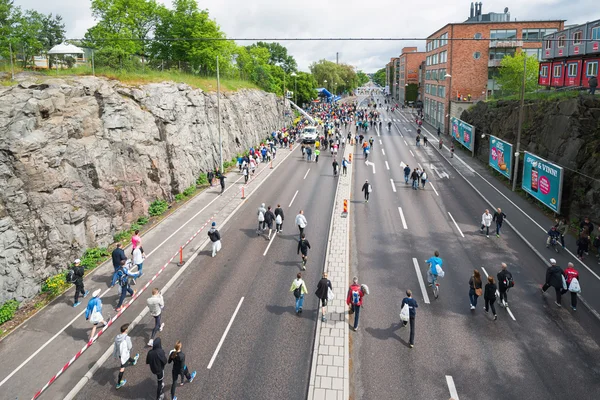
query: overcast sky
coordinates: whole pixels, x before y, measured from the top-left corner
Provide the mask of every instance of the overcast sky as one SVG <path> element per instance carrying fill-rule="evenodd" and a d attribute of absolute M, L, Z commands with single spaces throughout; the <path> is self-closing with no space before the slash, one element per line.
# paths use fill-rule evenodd
<path fill-rule="evenodd" d="M 199 3 L 200 8 L 206 8 L 229 38 L 268 38 L 363 37 L 389 37 L 402 38 L 415 37 L 424 38 L 449 22 L 463 22 L 469 15 L 471 2 L 467 0 L 419 0 L 410 2 L 398 0 L 240 0 L 205 0 Z M 281 42 L 296 59 L 301 70 L 307 70 L 310 63 L 322 59 L 334 61 L 338 51 L 340 60 L 366 72 L 373 72 L 385 66 L 391 57 L 398 56 L 404 46 L 415 46 L 424 51 L 424 42 L 397 41 L 309 42 Z M 483 12 L 502 12 L 507 6 L 513 20 L 565 19 L 567 24 L 578 24 L 600 19 L 600 8 L 595 0 L 497 0 L 483 2 Z M 26 8 L 32 8 L 44 13 L 57 13 L 63 16 L 66 26 L 68 38 L 81 38 L 94 23 L 90 10 L 90 0 L 56 0 L 45 2 L 38 0 L 15 0 L 14 4 Z M 156 0 L 170 6 L 172 0 Z M 251 42 L 237 42 L 245 45 Z"/>

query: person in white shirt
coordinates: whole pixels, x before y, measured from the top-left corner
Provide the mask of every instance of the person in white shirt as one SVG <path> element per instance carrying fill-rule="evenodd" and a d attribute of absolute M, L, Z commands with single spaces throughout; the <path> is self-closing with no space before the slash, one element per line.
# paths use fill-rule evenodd
<path fill-rule="evenodd" d="M 487 208 L 483 214 L 482 213 L 482 218 L 480 231 L 483 233 L 484 226 L 486 230 L 486 237 L 490 238 L 489 237 L 489 226 L 490 228 L 492 222 L 493 216 L 489 211 Z"/>
<path fill-rule="evenodd" d="M 300 210 L 298 215 L 297 215 L 295 220 L 296 224 L 299 228 L 299 237 L 301 240 L 302 235 L 307 224 L 307 221 L 305 216 L 303 210 Z"/>
<path fill-rule="evenodd" d="M 155 321 L 155 325 L 152 331 L 148 346 L 152 348 L 154 339 L 158 331 L 162 331 L 164 327 L 164 323 L 161 323 L 162 310 L 164 307 L 164 300 L 162 294 L 158 288 L 154 288 L 152 291 L 152 296 L 147 299 L 147 305 L 151 314 Z"/>

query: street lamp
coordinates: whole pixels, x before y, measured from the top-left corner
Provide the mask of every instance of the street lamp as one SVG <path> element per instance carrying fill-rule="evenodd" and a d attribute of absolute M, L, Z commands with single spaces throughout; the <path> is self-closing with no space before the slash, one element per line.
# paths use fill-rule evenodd
<path fill-rule="evenodd" d="M 448 107 L 447 122 L 446 126 L 448 130 L 448 134 L 450 134 L 450 105 L 452 96 L 452 92 L 451 85 L 452 77 L 450 74 L 446 73 L 444 76 L 445 79 L 449 79 L 448 92 Z"/>
<path fill-rule="evenodd" d="M 291 76 L 294 77 L 294 101 L 297 105 L 297 95 L 296 93 L 297 89 L 296 80 L 297 74 L 294 72 L 292 72 Z"/>

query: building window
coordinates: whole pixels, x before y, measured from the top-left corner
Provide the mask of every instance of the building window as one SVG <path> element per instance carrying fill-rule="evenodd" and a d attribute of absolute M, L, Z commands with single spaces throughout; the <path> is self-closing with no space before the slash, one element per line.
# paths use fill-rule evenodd
<path fill-rule="evenodd" d="M 600 26 L 598 27 L 596 27 L 592 28 L 591 37 L 592 40 L 600 40 Z"/>
<path fill-rule="evenodd" d="M 580 45 L 582 41 L 582 31 L 578 31 L 573 34 L 573 44 L 576 45 Z"/>
<path fill-rule="evenodd" d="M 435 96 L 437 96 L 437 85 L 431 85 L 430 90 L 431 90 L 431 94 Z"/>
<path fill-rule="evenodd" d="M 443 98 L 445 98 L 445 86 L 440 85 L 439 87 L 438 85 L 438 95 Z"/>
<path fill-rule="evenodd" d="M 568 66 L 568 75 L 569 77 L 573 77 L 577 76 L 577 68 L 578 64 L 576 63 L 569 63 Z"/>
<path fill-rule="evenodd" d="M 443 68 L 439 70 L 439 79 L 441 80 L 445 80 L 446 78 L 445 79 L 446 72 L 446 68 Z"/>
<path fill-rule="evenodd" d="M 545 44 L 545 48 L 546 50 L 550 50 L 552 47 L 552 41 L 550 40 L 546 40 Z"/>
<path fill-rule="evenodd" d="M 522 49 L 522 51 L 524 51 L 527 56 L 532 56 L 536 57 L 539 62 L 542 58 L 542 49 Z"/>
<path fill-rule="evenodd" d="M 561 65 L 556 65 L 554 66 L 553 77 L 558 78 L 560 78 L 561 77 L 562 67 Z"/>
<path fill-rule="evenodd" d="M 541 37 L 551 34 L 558 32 L 556 28 L 541 28 L 540 31 Z"/>
<path fill-rule="evenodd" d="M 430 70 L 426 70 L 425 74 L 425 78 L 426 80 L 430 80 L 430 76 L 431 76 Z"/>
<path fill-rule="evenodd" d="M 517 36 L 517 31 L 513 29 L 514 30 L 490 30 L 490 40 L 495 41 L 511 41 L 516 40 Z"/>
<path fill-rule="evenodd" d="M 481 53 L 479 52 L 474 52 L 473 54 L 473 58 L 476 59 L 476 60 L 481 58 Z"/>
<path fill-rule="evenodd" d="M 515 48 L 497 48 L 493 49 L 489 49 L 489 60 L 500 60 L 504 58 L 506 56 L 513 56 L 515 52 Z"/>
<path fill-rule="evenodd" d="M 536 41 L 540 39 L 541 39 L 540 30 L 540 29 L 535 28 L 533 29 L 523 29 L 522 32 L 522 40 L 529 41 Z"/>
<path fill-rule="evenodd" d="M 548 66 L 542 66 L 541 68 L 540 75 L 543 77 L 548 77 Z"/>
<path fill-rule="evenodd" d="M 596 76 L 597 76 L 598 72 L 598 62 L 588 62 L 587 65 L 586 69 L 586 73 L 587 77 Z"/>
<path fill-rule="evenodd" d="M 438 80 L 438 70 L 432 70 L 431 79 L 434 80 Z"/>
<path fill-rule="evenodd" d="M 558 46 L 559 48 L 563 48 L 565 45 L 565 36 L 563 35 L 558 37 Z"/>
<path fill-rule="evenodd" d="M 483 35 L 481 34 L 483 33 L 475 33 L 474 38 L 475 39 L 481 39 Z"/>

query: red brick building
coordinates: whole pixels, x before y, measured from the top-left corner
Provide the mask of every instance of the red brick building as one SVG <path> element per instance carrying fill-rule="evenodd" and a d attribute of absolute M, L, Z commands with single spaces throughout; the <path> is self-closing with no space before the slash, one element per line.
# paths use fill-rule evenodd
<path fill-rule="evenodd" d="M 541 59 L 542 39 L 544 35 L 563 29 L 565 20 L 531 21 L 511 21 L 508 12 L 501 14 L 495 13 L 481 14 L 481 3 L 475 3 L 475 10 L 471 4 L 471 17 L 464 23 L 449 23 L 427 37 L 424 98 L 424 108 L 425 120 L 447 133 L 451 101 L 473 101 L 485 98 L 500 89 L 495 80 L 502 57 L 522 50 L 530 54 L 535 54 Z"/>
<path fill-rule="evenodd" d="M 426 57 L 426 53 L 418 51 L 417 47 L 406 47 L 402 49 L 402 53 L 399 58 L 399 72 L 397 84 L 398 94 L 396 101 L 401 105 L 407 101 L 416 101 L 416 90 L 419 85 L 419 67 Z M 410 84 L 415 86 L 412 96 L 409 93 L 408 99 L 406 94 Z"/>

